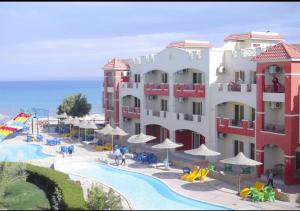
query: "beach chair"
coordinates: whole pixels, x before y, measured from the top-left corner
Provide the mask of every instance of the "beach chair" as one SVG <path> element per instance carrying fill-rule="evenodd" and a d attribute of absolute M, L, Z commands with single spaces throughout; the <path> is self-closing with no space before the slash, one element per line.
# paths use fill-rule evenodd
<path fill-rule="evenodd" d="M 187 181 L 192 182 L 193 182 L 197 179 L 201 180 L 202 181 L 205 179 L 209 171 L 208 169 L 199 169 L 199 170 L 196 175 L 191 176 L 187 178 Z"/>
<path fill-rule="evenodd" d="M 240 192 L 240 195 L 242 198 L 246 198 L 250 196 L 251 192 L 250 188 L 246 187 L 247 188 L 243 188 Z"/>
<path fill-rule="evenodd" d="M 264 183 L 257 181 L 256 182 L 254 186 L 253 186 L 256 190 L 261 191 L 262 191 L 265 185 Z"/>
<path fill-rule="evenodd" d="M 186 173 L 188 174 L 191 173 L 192 170 L 188 167 L 185 167 L 181 170 L 183 170 L 183 174 L 187 174 Z"/>
<path fill-rule="evenodd" d="M 212 163 L 209 163 L 208 165 L 208 169 L 214 171 L 215 171 L 216 167 L 216 165 Z"/>
<path fill-rule="evenodd" d="M 196 176 L 199 170 L 199 167 L 197 166 L 195 166 L 191 169 L 193 170 L 189 173 L 186 173 L 181 176 L 180 179 L 187 181 L 190 177 Z"/>
<path fill-rule="evenodd" d="M 37 137 L 37 141 L 41 142 L 42 140 L 43 142 L 43 137 L 40 133 Z"/>
<path fill-rule="evenodd" d="M 265 186 L 263 189 L 264 197 L 265 201 L 275 202 L 275 193 L 274 189 L 268 186 Z"/>

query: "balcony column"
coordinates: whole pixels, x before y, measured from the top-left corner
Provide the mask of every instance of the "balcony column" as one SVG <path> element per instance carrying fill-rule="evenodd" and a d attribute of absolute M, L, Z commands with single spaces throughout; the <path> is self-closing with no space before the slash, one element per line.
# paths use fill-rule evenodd
<path fill-rule="evenodd" d="M 168 111 L 173 112 L 175 112 L 175 100 L 174 91 L 175 77 L 175 73 L 171 74 L 169 74 L 169 82 L 168 80 L 169 84 L 168 82 L 169 86 L 169 101 L 168 99 L 169 106 Z"/>

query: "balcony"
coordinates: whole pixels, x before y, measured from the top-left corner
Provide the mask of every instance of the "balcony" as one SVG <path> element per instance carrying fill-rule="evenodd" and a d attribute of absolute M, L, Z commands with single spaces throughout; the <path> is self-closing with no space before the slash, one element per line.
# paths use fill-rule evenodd
<path fill-rule="evenodd" d="M 146 83 L 148 84 L 144 84 L 144 93 L 148 95 L 152 95 L 167 96 L 169 95 L 169 85 L 164 83 Z"/>
<path fill-rule="evenodd" d="M 264 127 L 263 131 L 268 132 L 276 133 L 281 134 L 285 134 L 285 129 L 283 125 L 273 124 L 265 124 Z"/>
<path fill-rule="evenodd" d="M 151 110 L 147 109 L 146 112 L 147 116 L 159 117 L 163 117 L 166 118 L 167 116 L 167 111 L 163 111 Z"/>
<path fill-rule="evenodd" d="M 115 115 L 114 107 L 110 106 L 107 106 L 105 109 L 105 116 L 110 116 L 111 117 Z"/>
<path fill-rule="evenodd" d="M 122 82 L 120 83 L 122 88 L 127 88 L 131 89 L 134 88 L 138 88 L 140 83 L 132 82 Z"/>
<path fill-rule="evenodd" d="M 195 115 L 184 113 L 177 113 L 176 118 L 178 119 L 176 120 L 181 120 L 195 122 L 201 122 L 201 115 Z"/>
<path fill-rule="evenodd" d="M 205 85 L 195 84 L 187 84 L 179 83 L 174 85 L 174 96 L 179 97 L 205 97 Z"/>
<path fill-rule="evenodd" d="M 217 130 L 218 132 L 234 134 L 253 137 L 255 136 L 255 123 L 252 121 L 245 120 L 237 121 L 234 120 L 229 118 L 225 118 L 217 117 Z"/>
<path fill-rule="evenodd" d="M 271 93 L 285 93 L 285 87 L 281 84 L 280 84 L 277 86 L 269 85 L 265 85 L 265 87 L 264 92 Z"/>
<path fill-rule="evenodd" d="M 125 106 L 127 107 L 122 107 L 122 113 L 123 117 L 135 119 L 140 119 L 140 108 L 138 107 L 131 107 Z"/>
<path fill-rule="evenodd" d="M 252 90 L 252 84 L 245 84 L 229 83 L 218 83 L 218 91 L 233 92 L 251 92 Z"/>

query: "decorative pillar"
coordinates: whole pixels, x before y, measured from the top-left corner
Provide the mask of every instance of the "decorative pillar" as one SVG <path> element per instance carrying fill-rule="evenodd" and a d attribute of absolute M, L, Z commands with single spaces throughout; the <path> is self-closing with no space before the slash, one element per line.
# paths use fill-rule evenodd
<path fill-rule="evenodd" d="M 295 156 L 293 156 L 285 155 L 284 158 L 285 162 L 284 169 L 284 180 L 285 184 L 289 185 L 293 184 L 295 167 Z"/>
<path fill-rule="evenodd" d="M 264 174 L 264 151 L 262 150 L 256 149 L 256 160 L 259 162 L 263 163 L 262 165 L 258 165 L 256 168 L 258 178 L 259 177 L 263 174 Z"/>

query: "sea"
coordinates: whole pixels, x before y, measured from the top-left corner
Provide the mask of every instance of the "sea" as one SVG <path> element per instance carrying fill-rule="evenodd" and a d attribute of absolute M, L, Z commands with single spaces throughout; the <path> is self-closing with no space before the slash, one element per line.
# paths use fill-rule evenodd
<path fill-rule="evenodd" d="M 79 80 L 75 81 L 0 81 L 0 114 L 1 114 L 7 117 L 13 117 L 22 110 L 29 110 L 33 108 L 39 108 L 48 110 L 50 116 L 55 116 L 57 111 L 58 106 L 61 104 L 64 98 L 73 94 L 80 93 L 84 94 L 87 98 L 88 103 L 90 103 L 92 107 L 90 113 L 91 114 L 102 114 L 102 81 L 100 80 L 82 81 Z"/>

